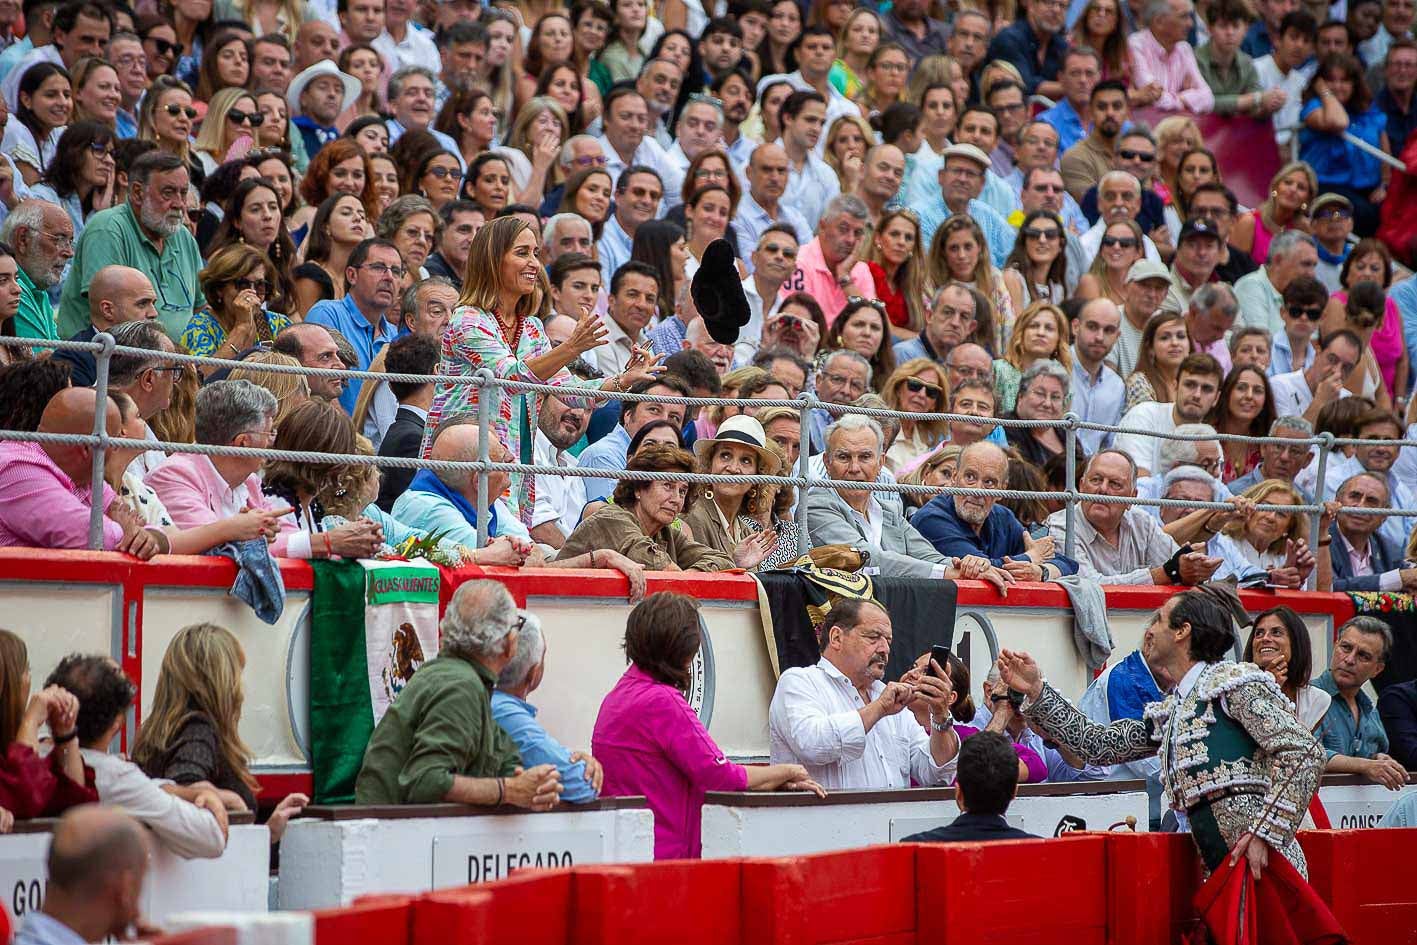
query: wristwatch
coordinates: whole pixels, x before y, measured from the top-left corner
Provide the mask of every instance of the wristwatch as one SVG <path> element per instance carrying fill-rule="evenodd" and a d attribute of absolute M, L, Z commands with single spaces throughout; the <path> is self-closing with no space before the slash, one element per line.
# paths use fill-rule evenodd
<path fill-rule="evenodd" d="M 933 715 L 931 717 L 931 729 L 935 732 L 945 732 L 952 731 L 956 722 L 950 713 L 946 712 L 944 717 L 945 721 L 943 723 L 935 719 Z"/>

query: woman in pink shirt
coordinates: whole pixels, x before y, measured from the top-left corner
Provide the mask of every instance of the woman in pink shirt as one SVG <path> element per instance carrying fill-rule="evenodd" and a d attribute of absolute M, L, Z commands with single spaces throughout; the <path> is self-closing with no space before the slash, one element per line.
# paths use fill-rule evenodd
<path fill-rule="evenodd" d="M 701 813 L 705 791 L 808 790 L 825 797 L 825 792 L 800 765 L 743 766 L 727 761 L 683 695 L 690 682 L 690 666 L 701 644 L 698 603 L 690 596 L 661 592 L 644 599 L 629 615 L 624 644 L 631 665 L 603 701 L 592 734 L 592 752 L 604 765 L 603 796 L 645 795 L 655 816 L 655 859 L 698 858 L 701 850 Z"/>

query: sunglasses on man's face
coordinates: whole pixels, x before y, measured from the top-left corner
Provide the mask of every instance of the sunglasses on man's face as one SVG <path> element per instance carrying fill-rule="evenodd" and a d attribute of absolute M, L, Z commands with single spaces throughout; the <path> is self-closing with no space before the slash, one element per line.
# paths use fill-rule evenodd
<path fill-rule="evenodd" d="M 1321 305 L 1320 307 L 1290 307 L 1288 310 L 1292 317 L 1301 318 L 1316 322 L 1322 317 L 1324 309 Z"/>
<path fill-rule="evenodd" d="M 1136 151 L 1128 149 L 1119 149 L 1118 154 L 1122 159 L 1132 161 L 1138 161 L 1144 163 L 1149 163 L 1155 160 L 1155 153 Z"/>
<path fill-rule="evenodd" d="M 252 127 L 259 127 L 263 125 L 265 121 L 265 115 L 259 111 L 250 113 L 234 108 L 227 111 L 227 119 L 236 125 L 248 124 Z"/>
<path fill-rule="evenodd" d="M 184 113 L 189 120 L 195 120 L 198 114 L 196 108 L 189 106 L 181 106 L 174 104 L 168 104 L 163 108 L 169 116 L 175 118 Z"/>

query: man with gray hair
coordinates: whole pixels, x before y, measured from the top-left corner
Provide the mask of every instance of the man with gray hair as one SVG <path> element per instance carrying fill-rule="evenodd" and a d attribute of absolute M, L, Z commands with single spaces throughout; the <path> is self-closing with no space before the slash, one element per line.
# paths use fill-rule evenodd
<path fill-rule="evenodd" d="M 1235 294 L 1239 307 L 1239 324 L 1243 326 L 1259 326 L 1272 334 L 1286 331 L 1282 314 L 1284 289 L 1299 275 L 1314 277 L 1318 262 L 1317 245 L 1311 235 L 1297 230 L 1284 230 L 1272 239 L 1266 261 L 1260 268 L 1240 278 L 1235 285 Z"/>
<path fill-rule="evenodd" d="M 1230 491 L 1220 484 L 1219 476 L 1222 468 L 1222 451 L 1218 440 L 1189 440 L 1168 439 L 1160 441 L 1156 453 L 1156 469 L 1137 478 L 1137 495 L 1142 498 L 1158 498 L 1163 490 L 1165 478 L 1173 469 L 1184 466 L 1196 467 L 1207 473 L 1219 487 L 1217 494 L 1222 499 L 1230 496 Z M 1211 425 L 1197 422 L 1180 424 L 1170 431 L 1178 435 L 1215 437 L 1217 431 Z M 1148 506 L 1155 515 L 1158 507 Z M 1128 452 L 1135 460 L 1135 455 Z"/>
<path fill-rule="evenodd" d="M 1297 441 L 1290 443 L 1264 442 L 1259 447 L 1261 462 L 1257 467 L 1247 474 L 1232 481 L 1228 486 L 1234 494 L 1241 494 L 1253 486 L 1267 479 L 1278 479 L 1294 486 L 1300 493 L 1306 504 L 1312 503 L 1312 494 L 1295 483 L 1295 477 L 1308 466 L 1313 448 L 1309 443 L 1299 442 L 1313 436 L 1313 427 L 1305 418 L 1296 416 L 1281 416 L 1274 420 L 1268 432 L 1269 437 Z"/>
<path fill-rule="evenodd" d="M 1193 25 L 1194 10 L 1191 0 L 1150 0 L 1143 9 L 1142 19 L 1147 28 L 1132 34 L 1128 41 L 1134 72 L 1131 82 L 1135 88 L 1158 90 L 1160 95 L 1148 104 L 1161 110 L 1208 114 L 1214 109 L 1214 95 L 1199 70 L 1194 51 L 1185 39 Z"/>
<path fill-rule="evenodd" d="M 516 744 L 523 764 L 530 766 L 549 764 L 557 769 L 563 789 L 561 800 L 571 803 L 584 803 L 595 800 L 602 785 L 604 773 L 601 764 L 585 751 L 570 751 L 552 736 L 536 718 L 536 708 L 527 701 L 530 695 L 542 682 L 546 666 L 547 644 L 538 618 L 530 612 L 518 611 L 522 624 L 517 637 L 517 651 L 498 676 L 496 689 L 491 696 L 491 709 L 494 719 Z"/>
<path fill-rule="evenodd" d="M 57 204 L 35 199 L 27 199 L 17 204 L 0 225 L 0 241 L 9 246 L 14 253 L 18 269 L 17 280 L 22 288 L 19 306 L 4 334 L 15 337 L 60 340 L 59 329 L 47 289 L 59 282 L 66 264 L 73 256 L 73 225 L 67 213 Z"/>
<path fill-rule="evenodd" d="M 490 694 L 499 676 L 516 657 L 523 620 L 504 585 L 490 580 L 472 580 L 458 586 L 440 624 L 441 649 L 437 657 L 423 664 L 381 719 L 370 738 L 355 788 L 356 803 L 385 805 L 455 803 L 488 807 L 511 806 L 544 811 L 555 807 L 562 789 L 559 772 L 553 763 L 523 769 L 517 745 L 493 717 Z"/>
<path fill-rule="evenodd" d="M 869 266 L 857 258 L 870 228 L 870 214 L 865 202 L 853 195 L 838 194 L 830 199 L 822 212 L 816 236 L 798 252 L 796 269 L 783 285 L 783 293 L 804 292 L 818 301 L 829 324 L 845 308 L 849 294 L 868 299 L 876 299 L 875 285 Z"/>
<path fill-rule="evenodd" d="M 1098 220 L 1079 240 L 1086 265 L 1090 268 L 1100 249 L 1102 239 L 1108 226 L 1112 223 L 1122 221 L 1139 221 L 1143 206 L 1143 189 L 1136 176 L 1125 170 L 1112 170 L 1103 175 L 1096 188 Z M 1164 267 L 1161 253 L 1151 234 L 1146 233 L 1143 226 L 1143 249 L 1145 258 Z M 1165 230 L 1159 226 L 1153 233 L 1159 234 Z"/>
<path fill-rule="evenodd" d="M 846 349 L 839 349 L 820 356 L 815 374 L 817 395 L 822 403 L 844 405 L 850 403 L 871 389 L 872 369 L 868 360 L 857 352 Z M 811 412 L 807 434 L 809 452 L 820 453 L 826 449 L 826 431 L 834 416 L 824 409 Z"/>
<path fill-rule="evenodd" d="M 558 157 L 558 164 L 562 172 L 563 182 L 546 190 L 545 197 L 540 206 L 540 213 L 543 218 L 555 215 L 562 201 L 565 190 L 564 180 L 569 178 L 577 172 L 594 168 L 606 166 L 606 157 L 596 137 L 582 133 L 569 137 L 561 147 Z"/>
<path fill-rule="evenodd" d="M 465 173 L 466 162 L 458 145 L 450 136 L 432 127 L 436 113 L 434 105 L 437 76 L 434 70 L 420 66 L 409 66 L 396 70 L 389 78 L 387 88 L 389 109 L 392 115 L 386 122 L 391 147 L 406 130 L 424 130 L 433 136 L 448 152 L 457 157 Z"/>
<path fill-rule="evenodd" d="M 406 333 L 429 339 L 437 346 L 458 302 L 459 294 L 449 279 L 435 275 L 416 282 L 402 293 L 400 301 L 400 320 Z M 398 415 L 400 404 L 395 385 L 388 383 L 378 383 L 368 403 L 362 432 L 378 451 L 384 437 Z M 381 350 L 372 365 L 393 373 L 411 373 L 406 371 L 394 371 L 388 365 L 390 345 Z M 437 363 L 436 359 L 429 370 L 415 373 L 436 373 Z"/>
<path fill-rule="evenodd" d="M 1332 700 L 1317 730 L 1328 757 L 1325 771 L 1333 773 L 1355 773 L 1393 790 L 1401 790 L 1407 785 L 1408 775 L 1403 765 L 1389 755 L 1390 741 L 1378 711 L 1371 698 L 1362 691 L 1365 684 L 1384 671 L 1393 649 L 1393 634 L 1388 624 L 1373 616 L 1356 616 L 1339 628 L 1328 669 L 1312 682 L 1315 687 L 1332 695 Z"/>
<path fill-rule="evenodd" d="M 721 140 L 724 120 L 722 103 L 716 99 L 701 94 L 691 96 L 680 112 L 675 127 L 675 138 L 667 149 L 665 161 L 665 207 L 682 203 L 685 178 L 690 162 L 704 151 L 717 146 Z"/>
<path fill-rule="evenodd" d="M 129 172 L 129 190 L 124 201 L 115 194 L 115 206 L 90 216 L 75 247 L 72 264 L 64 284 L 59 315 L 59 337 L 68 338 L 82 331 L 88 323 L 92 282 L 99 269 L 118 263 L 140 270 L 157 291 L 157 316 L 170 337 L 181 337 L 194 312 L 208 304 L 197 277 L 204 264 L 195 238 L 186 226 L 189 171 L 184 159 L 168 152 L 154 150 L 136 159 Z"/>
<path fill-rule="evenodd" d="M 979 555 L 951 558 L 941 554 L 897 510 L 879 502 L 877 494 L 866 489 L 814 489 L 808 494 L 807 519 L 814 546 L 841 543 L 870 550 L 870 564 L 884 577 L 964 578 L 988 580 L 1004 594 L 1010 578 Z M 845 415 L 828 428 L 825 471 L 832 480 L 865 483 L 877 482 L 883 458 L 883 431 L 875 419 L 859 415 Z"/>
<path fill-rule="evenodd" d="M 191 530 L 253 509 L 279 516 L 278 534 L 268 533 L 272 554 L 278 557 L 305 558 L 338 555 L 344 557 L 371 557 L 383 546 L 383 528 L 365 518 L 324 532 L 319 548 L 312 547 L 311 534 L 298 528 L 288 508 L 274 506 L 263 491 L 259 473 L 265 460 L 258 457 L 175 453 L 146 477 L 146 484 L 157 493 L 175 526 Z M 199 390 L 195 404 L 196 442 L 205 445 L 268 449 L 274 444 L 277 400 L 270 392 L 246 380 L 212 382 Z"/>
<path fill-rule="evenodd" d="M 1074 520 L 1074 553 L 1080 565 L 1080 574 L 1106 584 L 1196 585 L 1209 579 L 1221 563 L 1221 559 L 1206 556 L 1204 552 L 1188 547 L 1184 549 L 1166 533 L 1157 519 L 1140 508 L 1113 502 L 1083 502 Z M 1082 494 L 1133 498 L 1136 494 L 1136 464 L 1129 455 L 1113 449 L 1105 449 L 1090 457 L 1078 488 Z M 1067 510 L 1059 510 L 1048 517 L 1049 533 L 1057 547 L 1065 547 Z"/>
<path fill-rule="evenodd" d="M 1226 338 L 1234 324 L 1238 309 L 1236 297 L 1230 286 L 1224 283 L 1206 283 L 1191 293 L 1184 317 L 1192 353 L 1204 353 L 1213 356 L 1227 375 L 1231 370 L 1231 357 Z M 1182 239 L 1183 246 L 1188 246 L 1194 239 Z"/>
<path fill-rule="evenodd" d="M 184 370 L 183 366 L 159 356 L 176 352 L 176 346 L 156 322 L 148 320 L 124 323 L 114 330 L 115 342 L 121 347 L 142 349 L 152 354 L 114 353 L 109 372 L 109 391 L 125 393 L 135 402 L 143 427 L 143 438 L 157 440 L 146 421 L 170 406 L 175 382 Z M 128 471 L 142 479 L 167 459 L 166 454 L 157 449 L 150 449 L 138 455 L 128 466 Z"/>
<path fill-rule="evenodd" d="M 987 558 L 993 566 L 1007 573 L 1014 581 L 1045 581 L 1079 572 L 1077 562 L 1056 552 L 1053 538 L 1033 539 L 1010 510 L 991 495 L 942 495 L 934 498 L 915 514 L 911 522 L 937 551 L 948 556 L 978 555 Z M 967 446 L 961 454 L 951 487 L 973 490 L 1002 490 L 1008 488 L 1008 457 L 1002 448 L 986 440 Z"/>
<path fill-rule="evenodd" d="M 568 253 L 578 253 L 590 257 L 594 250 L 595 242 L 591 225 L 586 219 L 574 212 L 562 212 L 554 215 L 547 220 L 542 229 L 541 238 L 542 242 L 541 255 L 543 261 L 548 268 L 560 257 Z"/>

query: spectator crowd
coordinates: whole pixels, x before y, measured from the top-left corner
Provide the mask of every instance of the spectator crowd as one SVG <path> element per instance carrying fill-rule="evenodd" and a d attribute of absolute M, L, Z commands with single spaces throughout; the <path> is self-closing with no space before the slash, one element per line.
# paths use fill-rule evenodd
<path fill-rule="evenodd" d="M 483 506 L 476 476 L 460 472 L 110 448 L 98 482 L 89 446 L 0 441 L 0 547 L 86 548 L 92 497 L 101 495 L 104 550 L 310 559 L 375 557 L 432 534 L 449 559 L 482 565 L 616 569 L 641 598 L 647 571 L 770 569 L 798 560 L 800 503 L 813 545 L 853 544 L 883 576 L 980 579 L 999 587 L 1078 575 L 1105 584 L 1199 585 L 1216 578 L 1320 590 L 1417 592 L 1415 517 L 1358 514 L 1358 509 L 1417 509 L 1417 450 L 1384 442 L 1417 436 L 1412 360 L 1417 350 L 1417 51 L 1411 2 L 1025 0 L 1003 4 L 765 0 L 398 2 L 391 0 L 31 0 L 0 5 L 0 335 L 27 341 L 0 347 L 0 429 L 179 443 L 459 462 L 473 459 L 608 471 L 604 478 L 492 472 Z M 603 706 L 593 756 L 544 744 L 528 702 L 545 649 L 533 623 L 485 588 L 443 626 L 449 663 L 429 662 L 376 733 L 360 785 L 369 798 L 542 805 L 663 784 L 658 764 L 694 772 L 657 809 L 662 851 L 694 852 L 694 796 L 707 786 L 828 788 L 950 782 L 966 725 L 1010 736 L 1023 778 L 1094 773 L 1057 755 L 994 698 L 975 713 L 963 667 L 920 664 L 906 683 L 879 683 L 890 617 L 869 606 L 843 612 L 816 668 L 785 673 L 772 708 L 773 766 L 724 766 L 672 694 L 696 645 L 681 607 L 664 601 L 626 632 L 632 668 Z M 254 805 L 229 690 L 200 713 L 149 714 L 131 767 L 95 763 L 133 697 L 117 666 L 82 657 L 6 717 L 6 745 L 32 749 L 40 721 L 77 744 L 27 764 L 49 787 L 14 812 L 22 817 L 130 790 L 161 840 L 200 856 L 217 847 L 225 811 Z M 1332 754 L 1380 780 L 1389 739 L 1360 690 L 1392 645 L 1361 626 L 1319 685 L 1348 713 Z M 748 475 L 794 470 L 805 455 L 814 475 L 863 488 L 814 489 L 615 478 L 614 471 Z M 406 768 L 422 699 L 456 714 L 458 764 Z M 1083 493 L 1069 555 L 1061 502 L 871 491 L 892 484 Z M 193 629 L 194 667 L 241 660 L 219 628 Z M 1278 168 L 1252 207 L 1236 196 L 1252 153 Z M 1253 152 L 1217 154 L 1205 144 L 1217 121 L 1245 130 Z M 93 352 L 44 344 L 115 337 L 103 398 Z M 452 381 L 483 369 L 556 393 L 485 389 Z M 1068 413 L 1121 432 L 998 423 L 1060 420 Z M 807 393 L 827 408 L 810 414 L 763 404 Z M 220 682 L 173 665 L 170 685 L 197 690 Z M 1321 433 L 1366 442 L 1320 454 L 1308 440 Z M 1221 509 L 1127 504 L 1131 498 L 1223 503 Z M 1316 548 L 1305 515 L 1275 507 L 1322 505 Z M 1281 667 L 1310 667 L 1291 631 Z M 897 410 L 894 420 L 830 410 L 850 406 Z M 743 325 L 723 333 L 739 284 Z M 491 428 L 478 432 L 481 396 L 493 397 Z M 663 739 L 661 760 L 638 755 L 644 738 Z M 444 380 L 355 379 L 348 370 Z M 443 687 L 484 694 L 451 706 Z M 723 399 L 704 409 L 671 401 L 685 396 Z M 648 396 L 624 401 L 585 396 L 595 390 Z"/>

